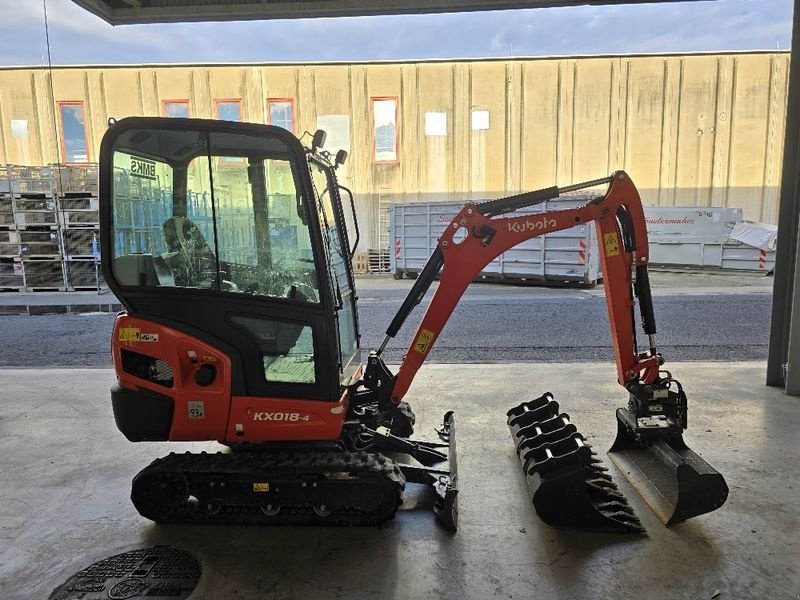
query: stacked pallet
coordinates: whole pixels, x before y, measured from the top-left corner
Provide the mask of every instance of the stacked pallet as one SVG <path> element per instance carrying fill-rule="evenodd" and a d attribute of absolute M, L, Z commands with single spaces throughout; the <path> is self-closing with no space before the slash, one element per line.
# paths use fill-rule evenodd
<path fill-rule="evenodd" d="M 97 258 L 96 238 L 99 231 L 97 165 L 63 166 L 28 166 L 0 165 L 0 291 L 60 291 L 95 288 L 97 284 L 96 269 Z"/>
<path fill-rule="evenodd" d="M 369 271 L 369 259 L 367 251 L 360 251 L 355 253 L 352 261 L 354 274 L 359 275 L 367 274 Z"/>
<path fill-rule="evenodd" d="M 8 167 L 0 165 L 0 290 L 15 290 L 24 289 L 23 268 L 19 252 L 19 238 L 14 217 L 13 200 L 8 173 Z"/>
<path fill-rule="evenodd" d="M 57 195 L 58 215 L 65 279 L 69 290 L 95 289 L 100 286 L 99 259 L 99 185 L 97 165 L 71 165 L 60 168 L 56 183 L 58 191 Z"/>
<path fill-rule="evenodd" d="M 32 167 L 12 165 L 6 165 L 1 173 L 5 182 L 0 187 L 0 209 L 2 213 L 3 233 L 0 237 L 3 241 L 1 279 L 2 289 L 63 291 L 65 287 L 54 191 L 53 169 L 48 166 Z"/>

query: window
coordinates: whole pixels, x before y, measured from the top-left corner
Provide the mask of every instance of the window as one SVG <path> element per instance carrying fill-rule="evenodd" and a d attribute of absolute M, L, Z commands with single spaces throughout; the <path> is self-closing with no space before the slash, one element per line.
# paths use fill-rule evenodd
<path fill-rule="evenodd" d="M 111 197 L 114 234 L 114 267 L 116 276 L 124 285 L 198 288 L 252 296 L 269 296 L 308 304 L 319 302 L 319 291 L 306 209 L 296 187 L 291 164 L 284 160 L 290 149 L 278 139 L 188 130 L 162 131 L 132 130 L 119 136 L 114 152 L 114 177 Z M 193 154 L 181 156 L 181 163 L 170 152 L 177 148 L 191 149 Z M 220 169 L 215 159 L 238 161 L 237 165 Z M 166 153 L 162 161 L 152 154 L 155 148 Z"/>
<path fill-rule="evenodd" d="M 396 162 L 398 158 L 398 144 L 396 123 L 397 119 L 397 98 L 372 98 L 373 154 L 375 162 Z"/>
<path fill-rule="evenodd" d="M 473 131 L 488 130 L 490 121 L 489 112 L 488 110 L 473 110 L 471 114 L 471 127 Z"/>
<path fill-rule="evenodd" d="M 233 121 L 238 122 L 242 120 L 241 100 L 237 99 L 230 99 L 228 100 L 215 100 L 216 118 L 220 120 Z"/>
<path fill-rule="evenodd" d="M 280 127 L 294 133 L 294 100 L 290 98 L 288 99 L 267 99 L 267 112 L 268 124 Z"/>
<path fill-rule="evenodd" d="M 164 100 L 162 103 L 162 113 L 164 117 L 173 118 L 190 118 L 189 107 L 189 100 Z"/>
<path fill-rule="evenodd" d="M 220 120 L 241 122 L 241 100 L 237 99 L 230 99 L 228 100 L 215 100 L 215 108 L 216 118 Z M 222 166 L 240 166 L 244 165 L 243 159 L 225 157 L 221 157 L 218 163 Z"/>
<path fill-rule="evenodd" d="M 425 136 L 447 136 L 447 113 L 443 112 L 429 112 L 425 114 Z"/>
<path fill-rule="evenodd" d="M 61 130 L 61 152 L 62 160 L 67 163 L 82 163 L 89 162 L 88 143 L 86 131 L 84 109 L 83 102 L 58 102 Z"/>

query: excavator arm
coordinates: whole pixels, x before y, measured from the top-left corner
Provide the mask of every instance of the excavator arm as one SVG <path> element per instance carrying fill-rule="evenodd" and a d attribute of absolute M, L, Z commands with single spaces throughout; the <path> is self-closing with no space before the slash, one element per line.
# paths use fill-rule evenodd
<path fill-rule="evenodd" d="M 602 250 L 600 254 L 619 383 L 623 386 L 634 380 L 651 383 L 657 375 L 660 358 L 655 349 L 655 322 L 647 277 L 648 251 L 647 235 L 641 200 L 633 183 L 624 172 L 617 172 L 607 178 L 564 188 L 574 190 L 607 182 L 609 186 L 606 194 L 579 208 L 504 218 L 500 215 L 557 197 L 565 190 L 550 188 L 531 194 L 463 206 L 439 240 L 438 248 L 417 280 L 426 290 L 433 279 L 426 270 L 440 275 L 440 283 L 418 328 L 402 365 L 396 376 L 391 396 L 392 403 L 397 404 L 401 401 L 469 284 L 493 260 L 509 249 L 529 239 L 595 221 Z M 640 304 L 643 327 L 650 340 L 649 352 L 641 353 L 637 351 L 633 311 L 632 274 L 635 270 L 642 297 Z M 411 299 L 419 299 L 418 290 L 414 289 L 410 295 Z M 394 321 L 386 335 L 400 327 Z"/>
<path fill-rule="evenodd" d="M 627 173 L 619 170 L 608 177 L 562 188 L 554 187 L 464 206 L 441 235 L 437 247 L 387 330 L 383 343 L 369 358 L 363 381 L 385 411 L 398 407 L 469 284 L 495 257 L 526 240 L 593 221 L 596 226 L 618 382 L 630 392 L 628 407 L 617 410 L 618 434 L 610 454 L 635 488 L 666 525 L 717 509 L 726 499 L 728 490 L 722 476 L 683 443 L 682 433 L 687 423 L 686 397 L 681 386 L 669 373 L 660 371 L 663 360 L 655 345 L 656 326 L 648 273 L 649 252 L 645 219 L 639 193 Z M 640 523 L 580 433 L 549 393 L 508 410 L 509 424 L 533 496 L 534 506 L 543 520 L 556 527 L 618 532 L 641 531 Z M 380 355 L 438 276 L 441 280 L 416 331 L 399 371 L 393 376 Z M 550 200 L 566 192 L 606 185 L 608 190 L 579 208 L 514 216 L 504 215 Z M 642 330 L 647 337 L 647 348 L 640 352 L 636 334 L 635 305 L 638 300 Z"/>

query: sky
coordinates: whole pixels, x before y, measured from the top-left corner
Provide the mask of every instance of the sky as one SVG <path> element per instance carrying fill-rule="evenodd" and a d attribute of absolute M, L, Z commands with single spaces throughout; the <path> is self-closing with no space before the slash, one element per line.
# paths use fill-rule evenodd
<path fill-rule="evenodd" d="M 47 0 L 52 64 L 137 64 L 183 62 L 245 62 L 407 60 L 413 59 L 646 53 L 790 49 L 792 0 L 722 0 L 614 6 L 588 6 L 447 14 L 210 23 L 133 25 L 113 27 L 67 0 Z M 33 65 L 48 64 L 42 0 L 0 0 L 0 65 Z"/>

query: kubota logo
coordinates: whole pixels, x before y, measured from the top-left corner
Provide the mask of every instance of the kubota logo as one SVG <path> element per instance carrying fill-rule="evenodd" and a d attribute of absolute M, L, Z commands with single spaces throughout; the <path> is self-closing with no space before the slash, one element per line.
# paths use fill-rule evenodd
<path fill-rule="evenodd" d="M 275 421 L 290 422 L 309 421 L 309 415 L 305 415 L 295 412 L 290 413 L 288 412 L 253 412 L 253 421 Z"/>
<path fill-rule="evenodd" d="M 557 226 L 556 220 L 552 218 L 539 218 L 537 219 L 530 219 L 523 222 L 518 221 L 509 223 L 508 226 L 510 232 L 520 233 L 528 231 L 534 231 Z"/>

